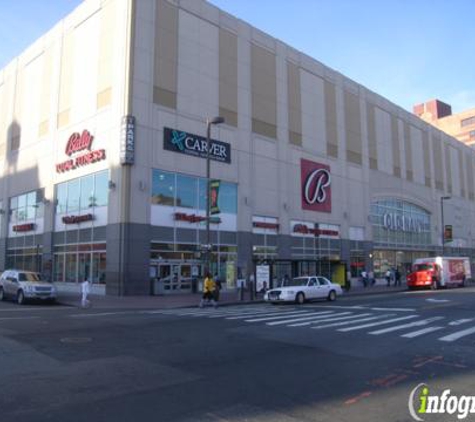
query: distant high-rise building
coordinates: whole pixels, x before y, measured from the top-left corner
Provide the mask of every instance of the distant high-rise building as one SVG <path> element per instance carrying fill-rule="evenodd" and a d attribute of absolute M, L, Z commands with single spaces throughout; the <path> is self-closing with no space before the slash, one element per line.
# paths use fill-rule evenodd
<path fill-rule="evenodd" d="M 431 124 L 469 146 L 475 146 L 475 108 L 470 109 L 456 114 L 452 114 L 451 106 L 437 99 L 433 99 L 424 103 L 413 106 L 413 113 L 425 121 Z"/>

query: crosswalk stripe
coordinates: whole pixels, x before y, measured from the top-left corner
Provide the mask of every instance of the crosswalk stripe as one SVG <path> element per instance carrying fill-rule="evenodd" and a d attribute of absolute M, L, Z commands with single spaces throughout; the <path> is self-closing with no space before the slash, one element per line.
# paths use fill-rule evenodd
<path fill-rule="evenodd" d="M 401 336 L 401 337 L 408 338 L 413 338 L 432 332 L 437 331 L 444 328 L 445 327 L 440 327 L 436 326 L 434 327 L 429 327 L 413 332 L 402 335 Z"/>
<path fill-rule="evenodd" d="M 372 320 L 378 319 L 382 317 L 388 317 L 396 315 L 394 314 L 390 314 L 374 316 L 369 317 L 365 318 L 359 318 L 366 315 L 374 315 L 372 314 L 362 314 L 357 316 L 358 319 L 355 319 L 350 321 L 346 321 L 327 324 L 314 326 L 310 328 L 313 329 L 322 329 L 340 326 L 349 325 L 355 324 Z"/>
<path fill-rule="evenodd" d="M 331 312 L 316 312 L 311 316 L 307 316 L 296 318 L 289 319 L 281 321 L 271 322 L 265 324 L 271 326 L 276 325 L 283 325 L 295 322 L 305 321 L 309 324 L 311 324 L 313 320 L 314 321 L 318 321 L 323 319 L 326 320 L 335 316 L 335 314 L 330 311 Z M 344 312 L 346 313 L 336 314 L 337 315 L 343 315 L 352 314 L 352 312 Z"/>
<path fill-rule="evenodd" d="M 401 317 L 372 323 L 366 324 L 360 326 L 343 328 L 342 329 L 338 329 L 339 332 L 346 332 L 363 329 L 368 328 L 375 326 L 387 324 L 404 320 L 412 319 L 418 317 L 418 315 L 411 315 L 409 316 Z"/>
<path fill-rule="evenodd" d="M 244 319 L 255 316 L 258 317 L 278 315 L 284 315 L 282 314 L 288 315 L 304 313 L 308 313 L 311 311 L 299 311 L 285 312 L 279 311 L 281 312 L 275 312 L 260 314 L 246 314 L 228 317 L 225 318 L 229 320 Z"/>
<path fill-rule="evenodd" d="M 286 313 L 288 314 L 282 315 L 282 314 L 271 316 L 248 319 L 245 319 L 245 322 L 258 322 L 287 318 L 290 314 L 291 313 Z M 302 311 L 300 312 L 293 312 L 294 316 L 301 315 L 307 315 L 310 313 L 307 311 Z M 230 319 L 232 318 L 228 318 L 226 319 Z"/>
<path fill-rule="evenodd" d="M 268 309 L 252 310 L 246 310 L 234 311 L 230 312 L 220 311 L 212 313 L 209 317 L 212 318 L 217 318 L 221 316 L 227 316 L 248 315 L 258 315 L 262 314 L 269 313 L 269 309 L 267 308 Z M 278 308 L 273 308 L 276 309 L 272 312 L 281 312 L 285 311 Z"/>
<path fill-rule="evenodd" d="M 435 318 L 430 318 L 425 320 L 417 321 L 409 323 L 391 327 L 383 329 L 370 332 L 369 333 L 369 334 L 374 335 L 379 335 L 384 334 L 390 332 L 401 330 L 408 328 L 426 325 L 437 320 L 444 319 L 444 317 L 433 317 Z"/>
<path fill-rule="evenodd" d="M 326 316 L 326 319 L 322 321 L 321 319 L 316 321 L 318 323 L 329 321 L 334 321 L 357 317 L 351 312 L 349 312 L 350 316 L 343 316 L 343 317 L 340 315 L 345 315 L 349 313 L 343 313 L 332 315 Z M 290 327 L 299 327 L 308 326 L 314 324 L 314 321 L 306 321 L 308 322 L 304 322 L 288 325 Z M 369 314 L 360 314 L 363 315 L 371 315 Z"/>
<path fill-rule="evenodd" d="M 471 327 L 471 328 L 456 332 L 452 334 L 439 338 L 438 340 L 446 342 L 451 342 L 457 340 L 461 338 L 469 335 L 475 333 L 475 327 Z"/>

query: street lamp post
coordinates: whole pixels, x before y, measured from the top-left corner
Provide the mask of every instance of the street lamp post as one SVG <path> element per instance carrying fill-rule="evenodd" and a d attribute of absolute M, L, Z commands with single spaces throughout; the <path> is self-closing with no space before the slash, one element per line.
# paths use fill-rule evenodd
<path fill-rule="evenodd" d="M 210 230 L 210 198 L 211 194 L 210 189 L 210 166 L 211 126 L 221 124 L 226 120 L 222 117 L 218 116 L 213 118 L 207 118 L 206 122 L 207 124 L 207 138 L 206 171 L 207 186 L 206 207 L 206 255 L 207 255 L 205 272 L 210 272 L 210 257 L 211 253 Z"/>
<path fill-rule="evenodd" d="M 443 201 L 451 199 L 451 197 L 449 196 L 444 196 L 440 198 L 441 210 L 441 216 L 442 236 L 442 256 L 444 256 L 445 252 L 445 234 L 444 215 L 444 210 Z"/>

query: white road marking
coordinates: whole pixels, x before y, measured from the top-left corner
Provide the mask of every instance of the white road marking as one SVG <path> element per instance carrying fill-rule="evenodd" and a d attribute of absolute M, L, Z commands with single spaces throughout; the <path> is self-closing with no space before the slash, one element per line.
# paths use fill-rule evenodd
<path fill-rule="evenodd" d="M 465 318 L 467 319 L 462 319 L 453 321 L 448 324 L 448 325 L 452 326 L 456 326 L 461 325 L 463 324 L 474 320 L 474 318 Z"/>
<path fill-rule="evenodd" d="M 88 313 L 74 314 L 68 315 L 68 317 L 75 318 L 80 318 L 97 317 L 114 315 L 118 315 L 133 314 L 137 312 L 131 311 L 124 311 L 122 312 L 114 312 L 94 313 Z"/>
<path fill-rule="evenodd" d="M 27 316 L 23 317 L 4 317 L 0 318 L 0 321 L 7 320 L 21 320 L 34 319 L 38 319 L 41 317 L 35 316 Z"/>
<path fill-rule="evenodd" d="M 428 324 L 437 320 L 444 319 L 444 317 L 434 317 L 425 320 L 417 321 L 409 323 L 391 327 L 383 329 L 370 332 L 369 333 L 369 334 L 374 335 L 379 335 L 384 334 L 390 332 L 401 330 L 408 328 L 427 325 Z"/>
<path fill-rule="evenodd" d="M 440 338 L 438 340 L 446 342 L 452 342 L 461 338 L 472 334 L 475 333 L 475 327 L 474 327 L 460 331 L 454 333 Z"/>
<path fill-rule="evenodd" d="M 299 327 L 313 325 L 311 324 L 329 321 L 334 321 L 352 318 L 355 318 L 355 315 L 351 312 L 344 312 L 346 313 L 342 313 L 331 315 L 326 315 L 322 321 L 321 317 L 320 320 L 303 322 L 289 325 L 289 327 Z M 340 316 L 342 315 L 346 315 L 348 314 L 352 314 L 349 316 Z M 370 315 L 368 314 L 362 314 L 365 315 Z"/>
<path fill-rule="evenodd" d="M 291 323 L 295 322 L 308 321 L 303 324 L 311 324 L 311 321 L 318 321 L 323 319 L 326 320 L 330 318 L 333 318 L 338 315 L 343 315 L 352 314 L 352 312 L 347 312 L 335 315 L 332 311 L 326 312 L 314 312 L 312 316 L 306 316 L 298 318 L 294 318 L 281 321 L 265 323 L 270 326 L 277 325 L 282 325 Z"/>
<path fill-rule="evenodd" d="M 307 315 L 311 312 L 305 311 L 300 311 L 302 312 L 298 312 L 288 313 L 284 315 L 281 314 L 272 316 L 262 317 L 250 319 L 245 319 L 245 322 L 259 322 L 272 320 L 279 319 L 283 319 L 288 318 L 289 314 L 294 314 L 294 316 L 301 315 Z M 233 317 L 235 318 L 225 318 L 228 319 L 234 319 L 238 317 Z M 249 317 L 244 317 L 247 318 Z"/>
<path fill-rule="evenodd" d="M 355 319 L 350 321 L 346 321 L 321 325 L 310 327 L 312 329 L 322 329 L 334 327 L 339 326 L 350 325 L 368 321 L 372 320 L 379 319 L 382 317 L 390 317 L 396 315 L 394 314 L 389 314 L 383 315 L 373 316 L 366 318 L 358 318 L 365 315 L 373 315 L 371 314 L 362 314 L 357 316 L 358 319 Z"/>
<path fill-rule="evenodd" d="M 414 312 L 417 310 L 413 308 L 399 308 L 381 307 L 371 307 L 370 310 L 379 311 L 387 311 L 391 312 L 395 311 L 400 312 Z"/>
<path fill-rule="evenodd" d="M 418 315 L 410 315 L 412 316 L 408 316 L 391 319 L 377 322 L 373 323 L 365 324 L 360 326 L 344 328 L 342 329 L 338 329 L 338 331 L 343 332 L 345 332 L 357 330 L 368 328 L 375 326 L 382 325 L 394 322 L 411 319 L 418 317 Z"/>
<path fill-rule="evenodd" d="M 284 315 L 288 315 L 304 313 L 309 313 L 313 311 L 294 311 L 290 312 L 276 311 L 278 312 L 263 313 L 265 314 L 260 313 L 250 314 L 243 314 L 235 316 L 227 317 L 225 318 L 229 320 L 243 319 L 255 316 L 258 317 L 263 316 Z"/>
<path fill-rule="evenodd" d="M 429 327 L 413 332 L 402 335 L 401 336 L 401 337 L 408 338 L 414 338 L 424 334 L 432 332 L 437 331 L 444 328 L 445 327 L 440 327 L 434 326 L 436 327 Z"/>
<path fill-rule="evenodd" d="M 450 302 L 450 300 L 446 299 L 441 299 L 429 298 L 425 300 L 428 302 L 439 303 L 443 303 Z"/>

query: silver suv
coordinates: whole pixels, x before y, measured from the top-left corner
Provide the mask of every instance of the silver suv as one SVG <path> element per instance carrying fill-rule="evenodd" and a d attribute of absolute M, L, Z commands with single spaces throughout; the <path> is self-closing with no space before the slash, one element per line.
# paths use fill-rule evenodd
<path fill-rule="evenodd" d="M 31 299 L 47 300 L 53 303 L 56 299 L 56 289 L 54 285 L 46 281 L 42 281 L 40 274 L 33 272 L 17 270 L 5 270 L 0 278 L 0 300 L 3 300 L 8 297 L 16 300 L 19 305 L 24 304 L 26 300 Z"/>

